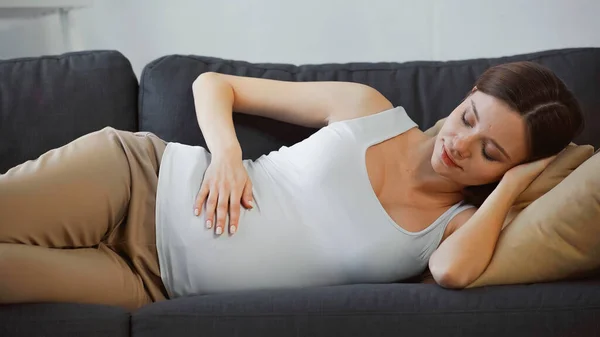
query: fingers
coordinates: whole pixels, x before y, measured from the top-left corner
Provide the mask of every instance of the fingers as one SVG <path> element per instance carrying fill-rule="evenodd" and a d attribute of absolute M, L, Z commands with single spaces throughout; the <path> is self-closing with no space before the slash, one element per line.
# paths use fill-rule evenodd
<path fill-rule="evenodd" d="M 211 228 L 215 224 L 215 232 L 218 236 L 224 233 L 224 229 L 229 211 L 230 223 L 230 233 L 235 233 L 238 227 L 240 210 L 240 206 L 239 197 L 235 197 L 234 193 L 231 200 L 239 200 L 236 202 L 230 202 L 230 198 L 226 197 L 231 194 L 224 189 L 222 193 L 212 192 L 217 190 L 215 189 L 211 190 L 207 187 L 206 192 L 201 187 L 195 206 L 195 214 L 199 216 L 203 199 L 206 199 L 206 228 Z M 208 193 L 208 198 L 204 197 Z M 235 225 L 235 229 L 231 227 Z"/>
<path fill-rule="evenodd" d="M 201 213 L 204 204 L 205 206 L 205 225 L 209 229 L 214 226 L 215 234 L 220 235 L 225 232 L 225 227 L 229 217 L 229 230 L 230 234 L 236 233 L 239 229 L 239 223 L 242 204 L 247 209 L 253 209 L 253 203 L 252 182 L 246 177 L 246 181 L 237 183 L 229 183 L 229 180 L 220 180 L 224 183 L 219 184 L 217 180 L 205 180 L 198 193 L 194 205 L 194 214 L 198 217 Z"/>
<path fill-rule="evenodd" d="M 206 227 L 210 229 L 214 223 L 215 215 L 216 208 L 218 199 L 218 194 L 215 190 L 211 190 L 208 195 L 208 198 L 206 202 Z"/>
<path fill-rule="evenodd" d="M 240 207 L 241 209 L 240 200 L 240 196 L 236 193 L 232 193 L 229 202 L 229 229 L 231 234 L 235 233 L 238 227 L 240 214 Z"/>
<path fill-rule="evenodd" d="M 556 156 L 557 155 L 553 156 L 538 160 L 536 163 L 532 163 L 533 166 L 541 173 L 545 168 L 549 166 L 556 157 Z"/>
<path fill-rule="evenodd" d="M 222 191 L 218 197 L 218 203 L 216 209 L 216 216 L 215 233 L 220 236 L 224 231 L 225 224 L 228 213 L 229 193 L 226 191 Z"/>
<path fill-rule="evenodd" d="M 549 163 L 555 160 L 558 155 L 554 155 L 548 158 L 547 159 L 547 163 Z"/>
<path fill-rule="evenodd" d="M 208 186 L 209 185 L 203 184 L 197 196 L 196 200 L 194 204 L 194 213 L 197 217 L 201 214 L 202 206 L 204 203 L 209 194 L 210 190 Z"/>
<path fill-rule="evenodd" d="M 253 200 L 252 183 L 250 179 L 248 179 L 244 187 L 242 199 L 242 202 L 247 209 L 252 209 L 253 207 Z"/>

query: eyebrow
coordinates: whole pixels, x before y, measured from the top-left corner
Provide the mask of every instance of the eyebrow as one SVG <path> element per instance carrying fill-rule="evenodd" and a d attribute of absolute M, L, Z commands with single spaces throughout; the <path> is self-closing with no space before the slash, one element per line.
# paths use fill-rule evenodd
<path fill-rule="evenodd" d="M 510 156 L 508 154 L 504 149 L 504 148 L 499 145 L 496 141 L 490 138 L 488 138 L 489 141 L 494 144 L 494 146 L 498 148 L 502 154 L 508 158 L 510 160 L 511 160 Z M 479 121 L 479 115 L 477 109 L 473 100 L 471 98 L 471 103 L 472 109 L 476 119 L 478 123 Z"/>

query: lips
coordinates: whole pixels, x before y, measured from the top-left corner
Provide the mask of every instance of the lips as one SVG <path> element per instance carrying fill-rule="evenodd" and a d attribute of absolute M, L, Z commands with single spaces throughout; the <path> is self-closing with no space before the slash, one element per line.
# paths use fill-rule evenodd
<path fill-rule="evenodd" d="M 441 154 L 442 159 L 446 165 L 450 167 L 454 167 L 461 168 L 461 167 L 457 165 L 455 161 L 450 155 L 447 151 L 444 144 L 442 146 L 442 156 Z"/>

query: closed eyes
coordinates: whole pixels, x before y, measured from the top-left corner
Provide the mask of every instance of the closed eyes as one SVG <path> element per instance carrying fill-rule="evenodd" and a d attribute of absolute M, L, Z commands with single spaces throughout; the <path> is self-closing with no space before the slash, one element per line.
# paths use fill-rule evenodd
<path fill-rule="evenodd" d="M 482 155 L 486 160 L 491 161 L 498 161 L 498 160 L 490 156 L 489 155 L 486 151 L 486 149 L 487 141 L 483 140 L 482 143 L 482 149 L 481 151 Z M 462 115 L 462 121 L 464 125 L 470 128 L 474 127 L 466 120 L 467 109 L 465 109 Z"/>

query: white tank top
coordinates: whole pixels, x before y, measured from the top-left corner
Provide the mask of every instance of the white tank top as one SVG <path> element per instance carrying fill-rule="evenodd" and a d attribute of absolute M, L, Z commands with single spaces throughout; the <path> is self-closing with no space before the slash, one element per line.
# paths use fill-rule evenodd
<path fill-rule="evenodd" d="M 365 155 L 368 147 L 398 135 L 416 126 L 401 106 L 373 115 L 332 123 L 316 132 L 308 138 L 290 147 L 283 147 L 257 159 L 243 162 L 253 183 L 254 209 L 241 211 L 238 231 L 230 237 L 227 225 L 224 233 L 219 236 L 205 226 L 204 210 L 199 218 L 193 215 L 193 204 L 212 156 L 203 147 L 169 143 L 163 155 L 159 176 L 156 210 L 156 235 L 161 277 L 171 298 L 182 296 L 245 290 L 337 285 L 359 283 L 384 283 L 398 281 L 423 272 L 433 251 L 438 247 L 448 222 L 461 211 L 472 206 L 461 202 L 451 207 L 431 225 L 419 232 L 408 232 L 394 222 L 382 206 L 371 186 L 366 167 Z"/>

